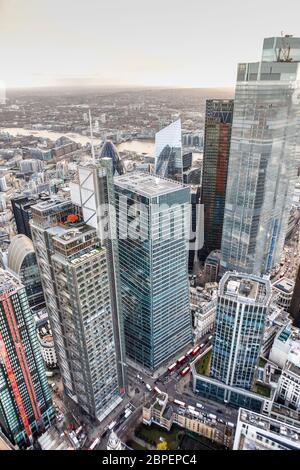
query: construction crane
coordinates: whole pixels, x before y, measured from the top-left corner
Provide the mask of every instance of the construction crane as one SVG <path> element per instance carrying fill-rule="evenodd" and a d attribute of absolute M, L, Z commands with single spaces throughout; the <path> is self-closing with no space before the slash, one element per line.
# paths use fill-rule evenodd
<path fill-rule="evenodd" d="M 277 57 L 277 61 L 280 62 L 291 62 L 292 60 L 292 58 L 290 56 L 290 44 L 288 40 L 288 38 L 292 37 L 292 35 L 287 35 L 289 34 L 284 35 L 282 31 L 281 34 L 281 46 L 278 51 Z"/>

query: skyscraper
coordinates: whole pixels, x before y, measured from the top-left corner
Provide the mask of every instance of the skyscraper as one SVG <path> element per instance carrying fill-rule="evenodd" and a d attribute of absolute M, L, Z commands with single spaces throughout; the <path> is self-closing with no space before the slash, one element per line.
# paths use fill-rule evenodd
<path fill-rule="evenodd" d="M 30 208 L 32 203 L 36 203 L 36 200 L 31 201 L 27 196 L 20 196 L 11 199 L 11 202 L 15 220 L 18 234 L 23 234 L 30 238 L 31 238 L 31 234 L 29 222 L 31 218 L 31 213 Z"/>
<path fill-rule="evenodd" d="M 0 426 L 6 435 L 15 443 L 21 446 L 31 442 L 33 437 L 49 426 L 55 415 L 45 371 L 32 316 L 24 287 L 17 278 L 10 273 L 1 269 L 0 274 Z"/>
<path fill-rule="evenodd" d="M 229 385 L 245 389 L 250 389 L 252 385 L 256 366 L 260 351 L 263 335 L 265 322 L 271 297 L 271 285 L 269 280 L 256 276 L 228 272 L 222 278 L 219 285 L 217 308 L 210 372 L 211 377 Z"/>
<path fill-rule="evenodd" d="M 114 340 L 117 357 L 117 364 L 120 388 L 127 389 L 127 379 L 123 322 L 122 307 L 120 296 L 119 251 L 116 236 L 116 223 L 114 215 L 115 201 L 113 178 L 113 163 L 111 158 L 103 157 L 96 162 L 88 162 L 79 166 L 77 181 L 71 183 L 71 197 L 72 201 L 82 212 L 84 221 L 96 229 L 102 246 L 106 248 L 107 263 L 111 296 L 112 317 L 114 330 Z"/>
<path fill-rule="evenodd" d="M 16 236 L 12 239 L 8 250 L 7 265 L 8 268 L 19 277 L 25 288 L 29 304 L 31 308 L 42 308 L 44 305 L 44 299 L 43 290 L 32 240 L 25 235 L 21 234 Z"/>
<path fill-rule="evenodd" d="M 11 203 L 14 216 L 16 224 L 18 234 L 23 234 L 30 238 L 31 238 L 30 219 L 31 221 L 31 206 L 37 203 L 39 199 L 31 197 L 25 195 L 21 195 L 11 199 Z M 43 200 L 49 199 L 49 197 L 40 195 L 39 198 Z"/>
<path fill-rule="evenodd" d="M 299 98 L 300 84 L 299 76 L 300 66 L 300 38 L 285 37 L 283 38 L 268 38 L 264 40 L 262 60 L 256 63 L 241 63 L 238 67 L 231 140 L 221 251 L 221 270 L 238 270 L 238 271 L 258 274 L 266 272 L 279 261 L 282 252 L 299 160 L 299 134 L 300 112 Z"/>
<path fill-rule="evenodd" d="M 121 283 L 121 292 L 126 348 L 127 355 L 133 360 L 153 371 L 192 340 L 192 329 L 189 302 L 188 269 L 188 243 L 190 223 L 189 205 L 190 199 L 190 189 L 182 184 L 144 173 L 132 173 L 127 176 L 115 177 L 115 190 L 117 230 L 119 249 L 119 264 Z"/>
<path fill-rule="evenodd" d="M 204 205 L 204 236 L 205 242 L 204 249 L 207 255 L 212 251 L 216 250 L 221 248 L 221 243 L 226 191 L 227 175 L 233 112 L 233 100 L 212 99 L 206 101 L 205 130 L 205 134 L 203 160 L 202 185 L 201 203 Z"/>
<path fill-rule="evenodd" d="M 118 173 L 116 174 L 121 175 L 125 173 L 125 168 L 121 158 L 116 148 L 112 142 L 108 140 L 106 140 L 103 144 L 101 148 L 100 155 L 99 159 L 105 158 L 109 158 L 112 160 L 113 168 L 113 174 Z"/>
<path fill-rule="evenodd" d="M 31 228 L 42 280 L 47 307 L 55 344 L 58 362 L 66 394 L 93 418 L 104 419 L 121 400 L 124 392 L 118 376 L 117 358 L 113 328 L 112 304 L 108 278 L 108 261 L 105 247 L 101 245 L 96 230 L 83 222 L 81 216 L 81 208 L 77 208 L 69 201 L 55 199 L 32 206 L 32 216 Z"/>
<path fill-rule="evenodd" d="M 96 230 L 90 226 L 82 225 L 60 230 L 52 239 L 53 248 L 52 263 L 58 303 L 63 322 L 64 337 L 71 371 L 72 385 L 70 392 L 74 394 L 75 401 L 91 416 L 100 420 L 104 419 L 122 400 L 119 388 L 117 368 L 117 361 L 113 331 L 110 291 L 106 253 L 106 249 L 100 245 Z"/>
<path fill-rule="evenodd" d="M 160 176 L 172 179 L 181 182 L 183 181 L 183 161 L 182 154 L 181 131 L 181 120 L 179 119 L 157 132 L 155 136 L 155 173 Z"/>

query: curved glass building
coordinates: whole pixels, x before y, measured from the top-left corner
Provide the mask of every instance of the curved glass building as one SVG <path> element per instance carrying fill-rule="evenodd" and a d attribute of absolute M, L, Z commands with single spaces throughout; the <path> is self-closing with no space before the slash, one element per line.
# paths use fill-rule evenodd
<path fill-rule="evenodd" d="M 7 258 L 8 268 L 18 276 L 25 287 L 30 307 L 43 306 L 45 301 L 39 272 L 35 253 L 32 241 L 26 235 L 20 234 L 15 236 L 12 240 L 8 250 L 8 260 Z"/>
<path fill-rule="evenodd" d="M 101 149 L 99 159 L 105 158 L 109 158 L 112 160 L 113 164 L 113 172 L 114 174 L 123 175 L 125 172 L 125 167 L 115 146 L 111 141 L 107 140 L 103 143 L 103 145 Z"/>
<path fill-rule="evenodd" d="M 155 136 L 155 173 L 159 176 L 172 179 L 181 182 L 183 181 L 183 162 L 182 153 L 181 130 L 181 120 L 179 119 L 157 132 Z"/>

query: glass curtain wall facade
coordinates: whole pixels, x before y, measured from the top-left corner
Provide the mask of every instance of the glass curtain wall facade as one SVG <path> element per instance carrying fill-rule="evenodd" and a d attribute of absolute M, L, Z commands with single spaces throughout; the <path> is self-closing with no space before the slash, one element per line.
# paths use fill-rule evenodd
<path fill-rule="evenodd" d="M 34 323 L 24 287 L 16 277 L 6 271 L 0 270 L 0 409 L 0 427 L 10 440 L 21 447 L 32 442 L 32 438 L 42 432 L 49 427 L 55 416 L 43 361 L 39 346 Z"/>
<path fill-rule="evenodd" d="M 121 158 L 115 146 L 111 141 L 108 140 L 103 143 L 103 145 L 101 148 L 100 154 L 99 158 L 102 159 L 103 158 L 107 158 L 111 159 L 113 168 L 113 173 L 115 174 L 121 175 L 125 173 L 125 168 Z"/>
<path fill-rule="evenodd" d="M 271 285 L 269 280 L 254 276 L 226 273 L 221 279 L 219 287 L 217 309 L 210 372 L 211 377 L 229 385 L 245 389 L 250 389 L 252 385 L 257 362 L 263 337 L 265 322 L 271 297 Z"/>
<path fill-rule="evenodd" d="M 189 211 L 190 189 L 178 183 L 142 173 L 134 173 L 127 176 L 115 177 L 115 190 L 117 233 L 119 249 L 122 307 L 124 322 L 126 353 L 134 361 L 152 370 L 173 356 L 192 340 L 192 328 L 189 301 L 188 270 L 188 244 L 190 217 Z"/>
<path fill-rule="evenodd" d="M 205 134 L 203 160 L 202 192 L 201 197 L 201 202 L 204 206 L 204 235 L 205 243 L 204 248 L 207 254 L 217 249 L 221 249 L 221 243 L 226 191 L 228 165 L 234 102 L 231 100 L 219 100 L 213 99 L 206 101 Z"/>
<path fill-rule="evenodd" d="M 299 38 L 286 38 L 296 41 L 290 51 L 298 51 L 293 60 L 274 60 L 276 45 L 281 38 L 269 38 L 264 40 L 263 61 L 256 63 L 241 63 L 238 67 L 231 140 L 221 251 L 221 271 L 232 270 L 257 274 L 265 273 L 279 262 L 283 247 L 296 176 L 299 163 L 299 131 L 300 115 L 299 96 L 300 90 L 299 57 Z"/>
<path fill-rule="evenodd" d="M 183 162 L 182 153 L 181 130 L 181 120 L 179 119 L 157 132 L 155 136 L 155 173 L 160 176 L 172 179 L 181 182 L 183 181 Z"/>

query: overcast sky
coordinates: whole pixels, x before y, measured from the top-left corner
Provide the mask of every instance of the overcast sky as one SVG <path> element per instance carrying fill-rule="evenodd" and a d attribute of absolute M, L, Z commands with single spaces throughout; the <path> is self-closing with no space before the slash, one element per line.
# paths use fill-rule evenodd
<path fill-rule="evenodd" d="M 10 86 L 54 85 L 72 79 L 93 79 L 104 85 L 124 85 L 202 87 L 234 87 L 237 62 L 255 61 L 260 58 L 263 38 L 286 33 L 300 36 L 300 0 L 95 0 L 0 0 L 0 78 Z"/>

